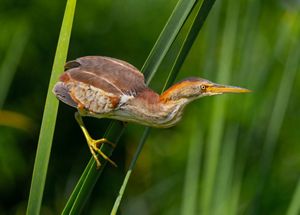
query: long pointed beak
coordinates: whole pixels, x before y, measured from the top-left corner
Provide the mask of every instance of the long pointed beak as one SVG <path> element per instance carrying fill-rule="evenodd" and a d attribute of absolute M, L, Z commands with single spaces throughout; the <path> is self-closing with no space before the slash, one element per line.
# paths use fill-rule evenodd
<path fill-rule="evenodd" d="M 229 93 L 246 93 L 251 92 L 251 90 L 247 90 L 249 89 L 239 87 L 226 85 L 212 84 L 211 86 L 207 86 L 207 87 L 206 91 L 214 94 Z"/>

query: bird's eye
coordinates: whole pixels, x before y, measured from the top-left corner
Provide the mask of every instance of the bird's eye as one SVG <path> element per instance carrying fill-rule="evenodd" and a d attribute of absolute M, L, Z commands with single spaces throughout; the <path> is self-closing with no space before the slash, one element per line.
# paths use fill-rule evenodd
<path fill-rule="evenodd" d="M 206 88 L 206 86 L 204 85 L 202 85 L 200 86 L 201 90 L 205 90 Z"/>

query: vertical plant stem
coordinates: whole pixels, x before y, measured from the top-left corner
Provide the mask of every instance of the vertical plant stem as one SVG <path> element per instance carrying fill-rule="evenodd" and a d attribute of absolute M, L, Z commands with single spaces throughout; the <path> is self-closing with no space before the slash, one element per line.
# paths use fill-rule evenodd
<path fill-rule="evenodd" d="M 287 215 L 298 215 L 300 212 L 300 178 L 299 178 L 295 191 L 295 192 L 292 199 L 287 211 Z"/>
<path fill-rule="evenodd" d="M 198 214 L 196 210 L 197 195 L 199 182 L 199 176 L 201 164 L 201 159 L 203 144 L 203 138 L 202 133 L 201 131 L 197 131 L 193 136 L 190 142 L 188 157 L 186 171 L 185 179 L 184 180 L 183 197 L 181 209 L 181 214 L 184 215 L 189 215 Z M 195 131 L 195 127 L 193 130 Z"/>
<path fill-rule="evenodd" d="M 238 126 L 230 126 L 225 136 L 223 144 L 223 149 L 221 155 L 220 164 L 218 170 L 218 176 L 216 182 L 215 189 L 217 190 L 217 194 L 214 199 L 213 205 L 212 214 L 228 214 L 229 208 L 230 196 L 233 185 L 234 165 L 234 161 L 236 149 L 236 144 L 238 133 Z"/>
<path fill-rule="evenodd" d="M 210 214 L 211 210 L 216 176 L 216 172 L 218 164 L 220 147 L 221 140 L 223 135 L 224 125 L 224 120 L 226 104 L 226 96 L 214 98 L 214 102 L 212 112 L 212 118 L 210 122 L 210 126 L 209 131 L 207 145 L 207 157 L 205 161 L 202 197 L 201 203 L 202 207 L 202 213 L 206 215 Z M 232 0 L 228 2 L 224 31 L 222 41 L 221 53 L 217 81 L 221 83 L 227 83 L 230 77 L 232 60 L 234 56 L 233 54 L 235 43 L 236 34 L 238 18 L 239 10 L 239 2 L 233 2 Z"/>
<path fill-rule="evenodd" d="M 59 38 L 52 71 L 49 85 L 43 117 L 42 122 L 38 144 L 33 173 L 30 191 L 28 204 L 27 209 L 27 214 L 32 215 L 39 214 L 41 206 L 46 177 L 48 166 L 52 143 L 53 136 L 55 125 L 58 106 L 58 101 L 52 93 L 52 89 L 55 83 L 58 79 L 59 75 L 63 70 L 63 67 L 66 60 L 68 48 L 71 32 L 72 26 L 76 3 L 76 0 L 68 0 L 63 20 Z"/>
<path fill-rule="evenodd" d="M 144 145 L 151 130 L 149 127 L 146 127 L 137 149 L 131 162 L 128 170 L 126 174 L 122 185 L 119 192 L 118 197 L 117 197 L 111 212 L 111 215 L 113 215 L 117 214 L 117 210 L 118 210 L 120 203 L 124 194 L 125 189 L 127 185 L 132 172 L 135 166 L 140 153 Z"/>
<path fill-rule="evenodd" d="M 277 96 L 274 107 L 269 124 L 265 142 L 265 154 L 264 152 L 266 158 L 265 162 L 261 162 L 265 165 L 263 169 L 268 169 L 272 160 L 274 152 L 276 141 L 280 132 L 280 130 L 284 117 L 290 98 L 294 80 L 296 75 L 299 68 L 299 60 L 298 62 L 300 56 L 299 45 L 295 48 L 293 47 L 288 57 L 285 70 L 284 71 L 281 83 L 277 93 Z M 262 171 L 265 172 L 267 171 Z"/>
<path fill-rule="evenodd" d="M 254 204 L 253 213 L 257 213 L 260 209 L 260 199 L 262 195 L 267 182 L 271 167 L 272 162 L 276 147 L 276 145 L 282 124 L 289 102 L 292 90 L 293 85 L 296 75 L 299 70 L 300 47 L 300 43 L 296 40 L 297 42 L 295 46 L 295 41 L 291 42 L 288 56 L 283 73 L 273 108 L 271 116 L 266 134 L 263 151 L 263 155 L 261 163 L 260 176 L 260 181 L 258 186 Z"/>
<path fill-rule="evenodd" d="M 178 51 L 178 53 L 175 58 L 174 63 L 168 77 L 163 89 L 163 90 L 171 86 L 171 85 L 175 80 L 180 69 L 193 44 L 207 17 L 211 9 L 214 4 L 215 0 L 206 0 L 202 1 L 198 1 L 194 9 L 195 15 L 196 16 L 192 17 L 192 22 L 190 27 L 187 32 L 184 40 Z"/>
<path fill-rule="evenodd" d="M 8 47 L 7 52 L 1 65 L 0 70 L 0 109 L 2 108 L 6 98 L 10 86 L 15 73 L 19 64 L 20 59 L 22 55 L 29 36 L 29 30 L 27 24 L 23 24 L 19 26 L 16 29 L 16 30 Z"/>
<path fill-rule="evenodd" d="M 195 4 L 196 0 L 179 0 L 168 21 L 159 37 L 149 55 L 142 69 L 145 77 L 146 83 L 148 85 L 154 76 L 165 55 L 166 55 L 170 47 L 174 41 L 179 32 Z"/>
<path fill-rule="evenodd" d="M 220 25 L 220 17 L 221 13 L 220 12 L 222 7 L 223 1 L 217 1 L 215 4 L 214 8 L 211 13 L 210 18 L 207 22 L 207 28 L 205 37 L 205 41 L 207 41 L 205 44 L 205 51 L 206 49 L 205 56 L 205 62 L 203 68 L 204 73 L 204 77 L 209 76 L 207 77 L 212 76 L 211 72 L 216 70 L 216 67 L 215 58 L 218 42 L 219 31 Z"/>
<path fill-rule="evenodd" d="M 230 198 L 228 202 L 227 203 L 227 209 L 226 211 L 228 215 L 234 215 L 239 214 L 238 211 L 239 201 L 242 184 L 242 179 L 241 174 L 237 173 L 239 174 L 238 177 L 235 177 L 232 182 L 232 186 L 228 198 Z"/>

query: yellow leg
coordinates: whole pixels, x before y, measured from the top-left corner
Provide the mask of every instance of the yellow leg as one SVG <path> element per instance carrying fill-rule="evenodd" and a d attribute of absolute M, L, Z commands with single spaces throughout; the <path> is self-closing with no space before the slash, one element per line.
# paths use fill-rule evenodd
<path fill-rule="evenodd" d="M 114 166 L 117 167 L 117 165 L 107 156 L 102 152 L 99 148 L 100 145 L 106 143 L 112 146 L 113 147 L 115 147 L 115 144 L 109 141 L 105 138 L 103 138 L 96 140 L 93 139 L 88 132 L 84 124 L 81 116 L 79 112 L 76 112 L 75 114 L 75 118 L 84 134 L 91 152 L 96 162 L 97 167 L 98 169 L 101 165 L 96 153 L 100 154 L 103 158 L 109 162 Z"/>

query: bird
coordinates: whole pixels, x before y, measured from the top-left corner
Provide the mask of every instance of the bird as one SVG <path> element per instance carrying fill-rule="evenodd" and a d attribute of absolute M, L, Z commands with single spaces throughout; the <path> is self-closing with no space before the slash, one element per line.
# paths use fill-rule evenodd
<path fill-rule="evenodd" d="M 126 122 L 132 122 L 151 127 L 162 128 L 168 128 L 177 124 L 182 117 L 185 106 L 196 99 L 206 96 L 210 96 L 227 93 L 246 93 L 251 91 L 248 89 L 234 86 L 224 85 L 214 83 L 208 80 L 196 77 L 189 77 L 175 84 L 159 95 L 145 84 L 144 75 L 134 66 L 122 60 L 103 56 L 85 56 L 66 63 L 64 72 L 60 76 L 53 89 L 53 93 L 59 100 L 68 105 L 77 109 L 75 117 L 85 137 L 92 155 L 95 159 L 97 168 L 102 166 L 98 158 L 98 154 L 113 165 L 117 165 L 111 159 L 100 150 L 99 146 L 105 143 L 115 147 L 115 144 L 104 138 L 96 140 L 91 137 L 83 122 L 82 117 L 108 118 Z"/>

